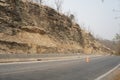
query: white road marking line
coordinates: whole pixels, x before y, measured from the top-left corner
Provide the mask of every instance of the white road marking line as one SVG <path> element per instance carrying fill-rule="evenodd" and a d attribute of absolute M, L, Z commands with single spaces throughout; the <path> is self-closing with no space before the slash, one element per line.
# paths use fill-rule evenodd
<path fill-rule="evenodd" d="M 86 56 L 77 56 L 77 57 L 70 59 L 71 58 L 67 59 L 63 59 L 53 60 L 44 60 L 44 59 L 43 57 L 43 61 L 35 61 L 23 62 L 17 62 L 5 63 L 0 63 L 0 65 L 5 65 L 18 64 L 24 64 L 35 63 L 39 63 L 48 62 L 61 61 L 73 60 L 82 59 L 86 58 Z M 91 58 L 98 57 L 103 57 L 101 56 L 91 56 Z M 36 60 L 37 60 L 37 59 L 36 58 Z"/>
<path fill-rule="evenodd" d="M 115 70 L 120 67 L 120 64 L 118 64 L 118 65 L 106 73 L 95 79 L 96 80 L 101 80 L 107 76 Z"/>

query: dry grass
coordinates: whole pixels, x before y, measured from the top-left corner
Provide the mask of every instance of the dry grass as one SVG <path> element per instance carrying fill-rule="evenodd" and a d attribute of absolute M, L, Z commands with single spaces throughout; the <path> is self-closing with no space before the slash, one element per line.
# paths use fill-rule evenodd
<path fill-rule="evenodd" d="M 120 80 L 120 69 L 119 72 L 118 71 L 113 79 L 114 80 Z"/>

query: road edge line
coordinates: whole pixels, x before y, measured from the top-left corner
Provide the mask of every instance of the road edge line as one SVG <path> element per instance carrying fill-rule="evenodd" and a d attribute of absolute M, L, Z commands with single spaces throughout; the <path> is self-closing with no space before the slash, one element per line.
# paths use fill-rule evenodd
<path fill-rule="evenodd" d="M 116 66 L 115 67 L 104 74 L 94 80 L 101 80 L 105 77 L 107 76 L 118 68 L 120 67 L 120 64 L 119 64 Z"/>
<path fill-rule="evenodd" d="M 20 64 L 33 63 L 39 63 L 48 62 L 61 61 L 73 60 L 82 59 L 86 58 L 86 56 L 82 56 L 82 57 L 77 56 L 76 58 L 70 59 L 64 59 L 52 60 L 48 60 L 36 61 L 37 60 L 33 61 L 23 62 L 18 62 L 6 63 L 0 63 L 0 65 L 5 65 L 14 64 L 18 63 L 16 64 Z M 93 56 L 90 58 L 95 58 L 100 57 L 102 56 Z M 44 58 L 43 57 L 43 59 L 44 59 Z"/>

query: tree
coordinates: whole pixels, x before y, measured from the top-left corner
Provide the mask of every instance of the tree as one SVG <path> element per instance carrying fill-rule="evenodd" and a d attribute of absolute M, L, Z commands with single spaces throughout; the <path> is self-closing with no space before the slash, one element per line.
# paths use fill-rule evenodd
<path fill-rule="evenodd" d="M 62 10 L 63 0 L 55 0 L 56 11 L 57 10 L 59 12 Z"/>
<path fill-rule="evenodd" d="M 104 1 L 105 0 L 101 0 L 103 4 Z"/>
<path fill-rule="evenodd" d="M 43 1 L 44 0 L 39 0 L 40 7 L 42 5 Z"/>
<path fill-rule="evenodd" d="M 116 40 L 119 41 L 120 41 L 120 34 L 116 34 Z"/>
<path fill-rule="evenodd" d="M 41 6 L 43 2 L 43 0 L 36 0 L 37 3 Z"/>
<path fill-rule="evenodd" d="M 116 50 L 117 54 L 119 54 L 120 56 L 120 34 L 116 34 L 115 38 L 116 44 Z"/>
<path fill-rule="evenodd" d="M 72 14 L 70 14 L 70 19 L 73 21 L 75 21 L 75 16 Z"/>

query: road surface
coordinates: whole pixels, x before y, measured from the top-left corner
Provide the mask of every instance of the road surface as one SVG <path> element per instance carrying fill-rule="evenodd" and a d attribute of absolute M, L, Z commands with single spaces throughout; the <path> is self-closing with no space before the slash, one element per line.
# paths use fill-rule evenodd
<path fill-rule="evenodd" d="M 90 62 L 86 62 L 86 60 L 84 59 L 65 60 L 59 61 L 42 62 L 36 62 L 20 63 L 4 64 L 1 63 L 0 66 L 0 80 L 93 80 L 105 73 L 107 72 L 119 64 L 120 64 L 120 57 L 114 56 L 102 56 L 100 57 L 94 58 L 90 58 Z"/>

